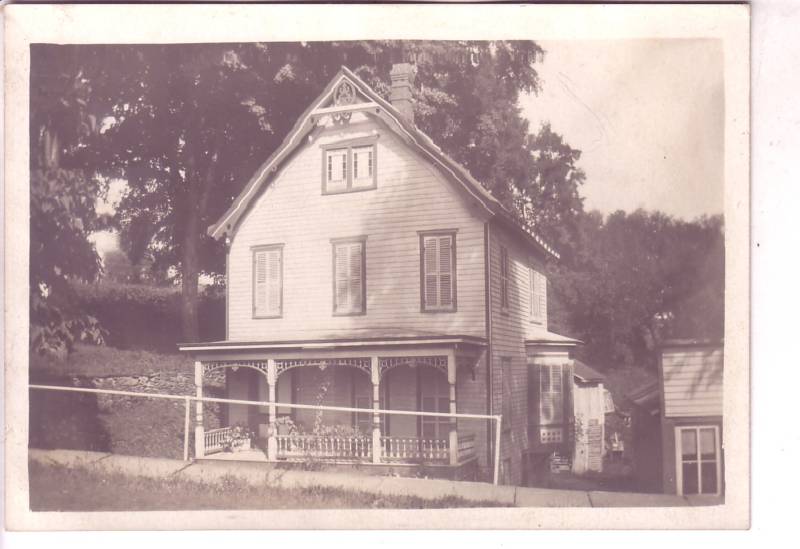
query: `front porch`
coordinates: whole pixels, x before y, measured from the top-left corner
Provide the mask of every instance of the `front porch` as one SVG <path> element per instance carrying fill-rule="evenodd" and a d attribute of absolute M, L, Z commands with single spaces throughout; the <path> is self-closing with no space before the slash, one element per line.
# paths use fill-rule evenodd
<path fill-rule="evenodd" d="M 364 436 L 351 436 L 301 435 L 275 435 L 277 447 L 277 461 L 296 462 L 319 461 L 334 464 L 373 463 L 372 438 Z M 413 437 L 402 437 L 380 436 L 380 463 L 439 465 L 451 464 L 449 439 L 425 439 Z M 268 461 L 268 440 L 259 440 L 252 446 L 225 452 L 225 440 L 229 438 L 232 427 L 224 427 L 205 432 L 205 457 L 209 459 L 248 461 Z M 456 458 L 457 465 L 462 465 L 475 460 L 475 433 L 457 435 Z"/>
<path fill-rule="evenodd" d="M 285 463 L 310 462 L 344 465 L 424 466 L 459 468 L 478 460 L 475 421 L 460 421 L 450 415 L 459 413 L 456 401 L 456 381 L 458 376 L 474 376 L 475 365 L 482 352 L 481 344 L 459 342 L 442 346 L 385 346 L 360 350 L 322 349 L 318 351 L 233 349 L 196 354 L 195 375 L 198 396 L 202 396 L 204 377 L 221 369 L 226 375 L 227 398 L 245 402 L 227 405 L 225 427 L 208 431 L 204 428 L 202 404 L 197 404 L 195 416 L 195 454 L 197 458 Z M 244 444 L 241 430 L 254 433 Z"/>

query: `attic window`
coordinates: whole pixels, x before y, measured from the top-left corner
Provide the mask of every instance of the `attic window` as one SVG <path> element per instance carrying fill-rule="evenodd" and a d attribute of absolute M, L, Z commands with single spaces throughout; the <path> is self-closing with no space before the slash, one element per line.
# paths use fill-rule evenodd
<path fill-rule="evenodd" d="M 323 152 L 322 189 L 323 194 L 335 194 L 375 189 L 377 185 L 377 135 L 371 137 L 342 141 L 322 146 Z"/>

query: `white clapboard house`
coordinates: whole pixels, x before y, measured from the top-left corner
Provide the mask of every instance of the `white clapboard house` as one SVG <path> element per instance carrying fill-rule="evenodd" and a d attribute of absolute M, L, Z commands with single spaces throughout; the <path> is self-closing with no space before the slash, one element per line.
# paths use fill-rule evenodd
<path fill-rule="evenodd" d="M 391 70 L 391 93 L 388 102 L 344 67 L 302 114 L 280 147 L 265 161 L 209 234 L 227 244 L 227 324 L 225 340 L 181 345 L 195 360 L 195 380 L 201 393 L 204 376 L 224 374 L 229 399 L 380 409 L 502 415 L 499 462 L 504 482 L 520 483 L 528 454 L 570 450 L 574 340 L 548 331 L 545 261 L 558 259 L 557 253 L 540 238 L 520 226 L 501 204 L 413 123 L 412 65 L 399 63 Z M 332 462 L 436 468 L 455 477 L 469 465 L 480 473 L 492 469 L 494 437 L 490 421 L 269 407 L 230 405 L 222 429 L 205 431 L 201 414 L 197 418 L 195 451 L 198 457 L 220 457 L 221 442 L 233 425 L 245 425 L 257 434 L 256 449 L 267 461 L 325 459 Z"/>

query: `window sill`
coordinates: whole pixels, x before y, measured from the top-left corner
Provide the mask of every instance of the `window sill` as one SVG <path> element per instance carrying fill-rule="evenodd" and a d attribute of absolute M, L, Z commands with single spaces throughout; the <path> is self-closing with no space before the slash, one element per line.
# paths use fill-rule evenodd
<path fill-rule="evenodd" d="M 366 311 L 359 311 L 357 312 L 334 312 L 333 311 L 332 316 L 337 317 L 343 317 L 362 316 L 366 316 Z"/>
<path fill-rule="evenodd" d="M 332 190 L 322 189 L 322 196 L 332 195 L 336 195 L 354 193 L 375 190 L 377 189 L 377 184 L 369 187 L 364 187 L 350 188 L 339 190 Z"/>
<path fill-rule="evenodd" d="M 441 314 L 456 313 L 457 309 L 456 308 L 450 309 L 424 309 L 424 308 L 420 310 L 421 313 L 430 314 Z"/>

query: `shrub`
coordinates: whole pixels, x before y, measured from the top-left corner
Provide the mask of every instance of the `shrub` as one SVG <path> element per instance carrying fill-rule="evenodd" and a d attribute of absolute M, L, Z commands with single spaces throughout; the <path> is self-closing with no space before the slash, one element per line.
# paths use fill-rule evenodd
<path fill-rule="evenodd" d="M 115 282 L 106 280 L 95 284 L 73 283 L 81 308 L 87 313 L 97 318 L 101 325 L 108 333 L 106 339 L 107 344 L 122 349 L 145 349 L 174 352 L 178 343 L 182 341 L 181 326 L 180 287 L 175 286 L 163 287 Z M 224 338 L 225 328 L 225 301 L 223 292 L 208 291 L 200 293 L 198 308 L 201 340 L 219 340 Z"/>

